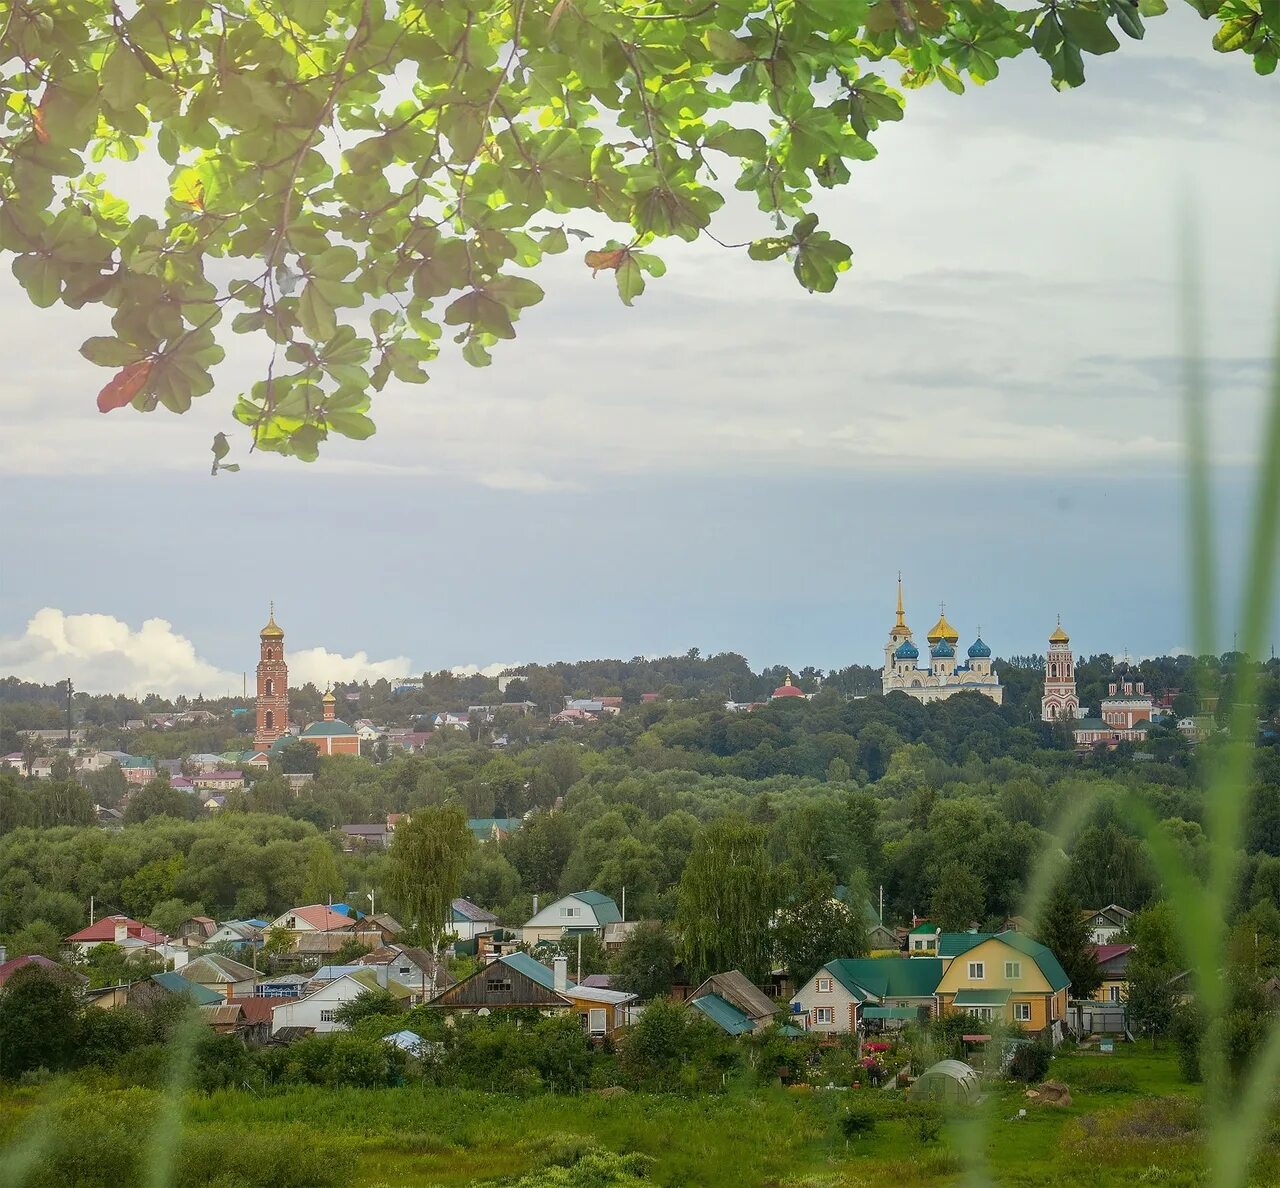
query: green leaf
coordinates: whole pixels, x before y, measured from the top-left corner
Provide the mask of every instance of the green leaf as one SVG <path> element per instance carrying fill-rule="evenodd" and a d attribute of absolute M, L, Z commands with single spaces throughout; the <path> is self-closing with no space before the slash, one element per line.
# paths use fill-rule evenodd
<path fill-rule="evenodd" d="M 102 97 L 110 107 L 118 111 L 127 111 L 133 109 L 142 101 L 146 77 L 141 64 L 135 55 L 118 41 L 104 63 L 101 79 Z"/>
<path fill-rule="evenodd" d="M 763 135 L 757 130 L 748 128 L 735 129 L 721 123 L 709 130 L 703 142 L 706 147 L 732 156 L 760 160 L 764 157 L 767 151 L 767 143 Z"/>
<path fill-rule="evenodd" d="M 345 245 L 330 247 L 309 263 L 308 271 L 314 276 L 331 280 L 343 280 L 358 266 L 358 256 L 354 249 Z"/>
<path fill-rule="evenodd" d="M 760 261 L 774 260 L 783 255 L 786 251 L 795 246 L 795 240 L 791 237 L 771 237 L 753 241 L 748 250 L 749 259 Z"/>
<path fill-rule="evenodd" d="M 148 352 L 142 348 L 113 337 L 93 337 L 83 342 L 79 352 L 91 362 L 99 366 L 120 367 L 136 362 L 145 357 Z"/>
<path fill-rule="evenodd" d="M 327 302 L 315 283 L 309 281 L 298 300 L 298 315 L 303 329 L 315 343 L 326 343 L 337 333 L 337 322 L 334 307 Z"/>
<path fill-rule="evenodd" d="M 376 427 L 373 421 L 362 413 L 343 410 L 331 409 L 326 414 L 326 424 L 332 430 L 344 436 L 358 440 L 363 440 L 373 435 Z"/>
<path fill-rule="evenodd" d="M 728 31 L 717 27 L 712 27 L 703 34 L 703 41 L 714 58 L 722 61 L 740 63 L 753 59 L 755 55 L 751 48 Z"/>
<path fill-rule="evenodd" d="M 1254 37 L 1260 18 L 1256 13 L 1248 16 L 1235 18 L 1224 23 L 1212 39 L 1213 48 L 1220 52 L 1231 52 L 1245 48 Z"/>
<path fill-rule="evenodd" d="M 635 297 L 643 293 L 645 286 L 644 276 L 638 263 L 629 253 L 615 271 L 618 293 L 624 305 L 631 306 Z"/>
<path fill-rule="evenodd" d="M 490 297 L 508 308 L 520 309 L 540 302 L 544 295 L 543 289 L 534 282 L 525 278 L 505 276 L 500 276 L 484 285 L 484 292 Z"/>
<path fill-rule="evenodd" d="M 1061 7 L 1057 12 L 1067 38 L 1081 50 L 1096 55 L 1101 55 L 1113 52 L 1119 48 L 1119 42 L 1108 26 L 1106 14 L 1077 7 Z"/>
<path fill-rule="evenodd" d="M 13 274 L 26 291 L 33 304 L 41 308 L 48 308 L 58 301 L 61 288 L 61 276 L 55 262 L 48 258 L 32 255 L 23 255 L 15 258 L 12 264 Z"/>

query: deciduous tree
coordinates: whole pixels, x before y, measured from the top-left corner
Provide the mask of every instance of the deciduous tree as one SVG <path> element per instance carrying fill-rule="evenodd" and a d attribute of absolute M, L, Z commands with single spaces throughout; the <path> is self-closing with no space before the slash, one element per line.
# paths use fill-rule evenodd
<path fill-rule="evenodd" d="M 460 893 L 463 874 L 475 843 L 462 810 L 454 805 L 439 805 L 416 811 L 408 823 L 397 828 L 389 852 L 386 888 L 405 915 L 407 924 L 416 931 L 421 942 L 433 949 L 449 930 L 451 903 Z"/>

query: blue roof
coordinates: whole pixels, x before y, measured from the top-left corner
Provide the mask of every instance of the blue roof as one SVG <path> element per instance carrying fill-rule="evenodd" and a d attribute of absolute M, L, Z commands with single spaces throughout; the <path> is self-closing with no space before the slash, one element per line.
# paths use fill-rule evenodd
<path fill-rule="evenodd" d="M 154 974 L 151 980 L 172 993 L 183 995 L 198 1005 L 212 1005 L 226 1002 L 222 995 L 204 986 L 181 977 L 178 973 L 170 971 Z"/>
<path fill-rule="evenodd" d="M 955 653 L 954 647 L 945 639 L 940 639 L 931 649 L 931 655 L 934 657 L 954 657 Z"/>
<path fill-rule="evenodd" d="M 980 657 L 987 658 L 991 657 L 991 650 L 979 636 L 968 649 L 968 655 L 971 659 Z"/>
<path fill-rule="evenodd" d="M 919 650 L 913 642 L 909 639 L 900 644 L 894 653 L 895 659 L 917 659 L 919 656 Z"/>
<path fill-rule="evenodd" d="M 690 1005 L 730 1035 L 738 1036 L 749 1032 L 753 1029 L 752 1020 L 746 1015 L 718 994 L 709 993 L 691 1001 Z"/>
<path fill-rule="evenodd" d="M 521 973 L 545 989 L 554 991 L 554 971 L 528 954 L 521 952 L 515 952 L 499 958 L 500 962 L 507 965 Z M 573 982 L 568 982 L 566 986 L 572 986 Z"/>

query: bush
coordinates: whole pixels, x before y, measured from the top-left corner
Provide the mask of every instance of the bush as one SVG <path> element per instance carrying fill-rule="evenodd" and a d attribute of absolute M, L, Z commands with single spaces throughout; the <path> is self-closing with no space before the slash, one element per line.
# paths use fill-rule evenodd
<path fill-rule="evenodd" d="M 1052 1057 L 1050 1046 L 1042 1041 L 1031 1043 L 1021 1043 L 1016 1048 L 1008 1071 L 1011 1078 L 1028 1084 L 1042 1081 L 1048 1073 Z"/>
<path fill-rule="evenodd" d="M 234 1131 L 193 1134 L 182 1141 L 175 1168 L 172 1188 L 256 1188 L 260 1185 L 269 1185 L 273 1188 L 330 1188 L 347 1183 L 353 1160 L 350 1150 L 317 1142 L 311 1130 L 260 1131 L 238 1128 Z"/>
<path fill-rule="evenodd" d="M 1204 1026 L 1202 1014 L 1195 1004 L 1189 1003 L 1176 1008 L 1173 1017 L 1171 1031 L 1176 1050 L 1180 1074 L 1187 1083 L 1197 1083 L 1201 1080 L 1200 1057 L 1200 1047 Z"/>
<path fill-rule="evenodd" d="M 851 1140 L 874 1131 L 876 1124 L 876 1117 L 871 1110 L 861 1107 L 855 1107 L 843 1114 L 839 1121 L 839 1127 L 842 1135 L 847 1143 Z"/>

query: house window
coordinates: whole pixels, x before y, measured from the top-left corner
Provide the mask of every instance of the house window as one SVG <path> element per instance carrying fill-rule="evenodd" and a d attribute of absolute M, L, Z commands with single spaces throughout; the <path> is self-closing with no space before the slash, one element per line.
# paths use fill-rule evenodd
<path fill-rule="evenodd" d="M 1029 1022 L 1031 1019 L 1031 1004 L 1026 1002 L 1014 1002 L 1014 1020 L 1017 1022 Z"/>
<path fill-rule="evenodd" d="M 823 993 L 829 993 L 832 989 L 832 980 L 829 978 L 817 978 L 817 991 Z"/>
<path fill-rule="evenodd" d="M 331 1023 L 335 1021 L 335 1010 L 331 1009 L 322 1009 L 320 1013 L 320 1021 L 323 1023 Z"/>
<path fill-rule="evenodd" d="M 270 730 L 274 728 L 274 716 L 272 710 L 266 710 L 264 717 L 264 728 Z"/>
<path fill-rule="evenodd" d="M 1121 988 L 1117 985 L 1113 985 L 1109 987 L 1109 1002 L 1117 1003 L 1121 1001 Z"/>
<path fill-rule="evenodd" d="M 398 968 L 398 973 L 402 976 L 408 976 L 411 972 L 411 968 L 408 966 L 402 966 Z"/>
<path fill-rule="evenodd" d="M 1018 961 L 1007 961 L 1004 965 L 1004 976 L 1006 980 L 1019 980 L 1021 977 L 1021 963 Z"/>
<path fill-rule="evenodd" d="M 818 1007 L 815 1011 L 815 1023 L 822 1025 L 830 1025 L 833 1021 L 834 1012 L 832 1007 Z"/>
<path fill-rule="evenodd" d="M 968 977 L 972 980 L 984 980 L 985 974 L 984 962 L 968 962 Z"/>
<path fill-rule="evenodd" d="M 604 1035 L 607 1029 L 606 1018 L 606 1010 L 602 1008 L 593 1008 L 588 1011 L 589 1019 L 589 1033 L 592 1035 Z"/>
<path fill-rule="evenodd" d="M 985 1021 L 990 1021 L 993 1017 L 993 1012 L 991 1007 L 973 1007 L 968 1009 L 968 1014 L 973 1018 Z"/>
<path fill-rule="evenodd" d="M 510 978 L 495 977 L 489 977 L 486 983 L 486 991 L 492 993 L 499 993 L 510 992 L 512 989 L 512 983 Z"/>

